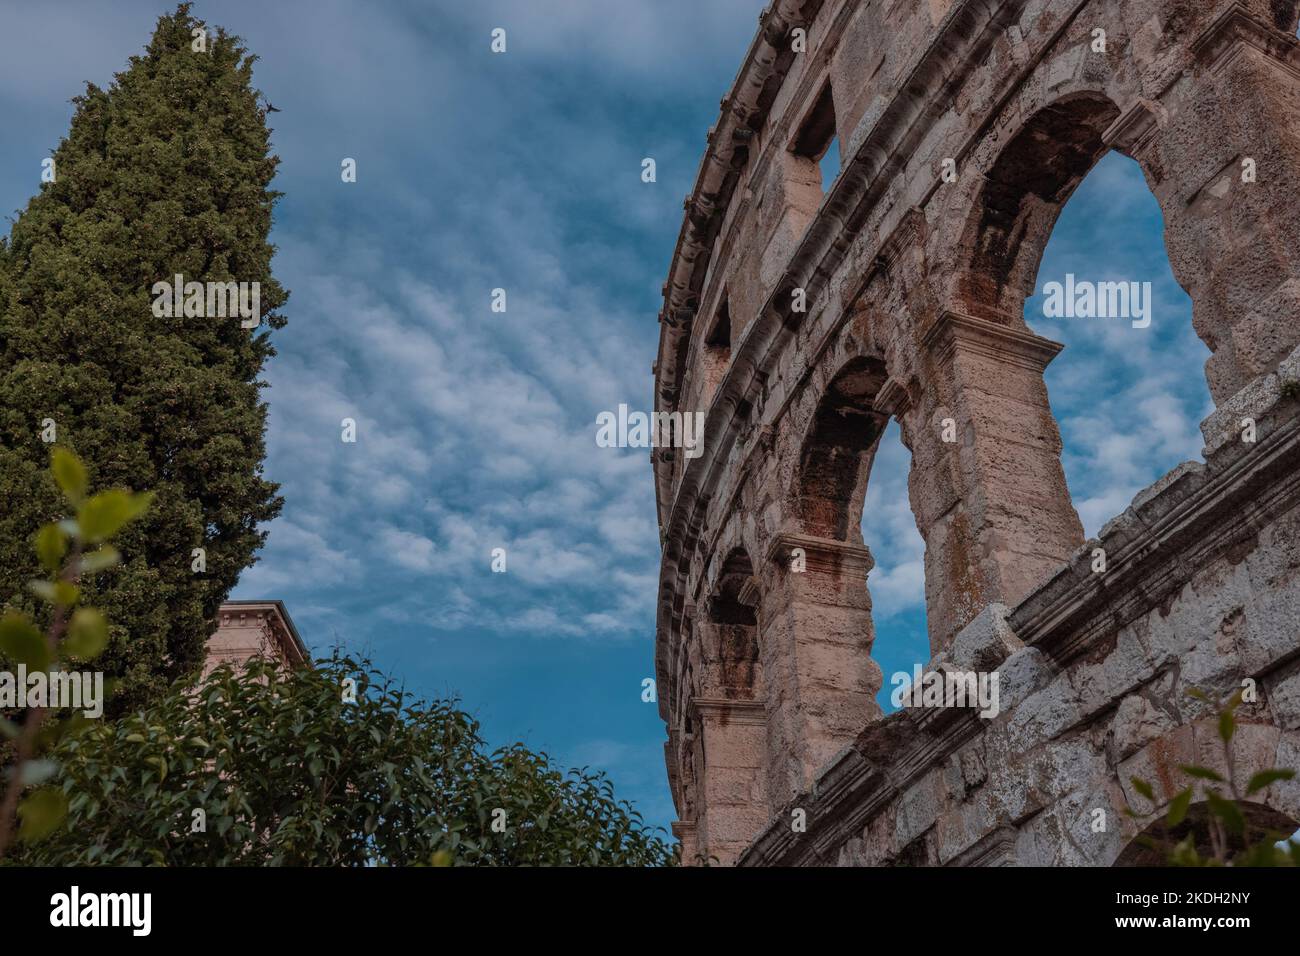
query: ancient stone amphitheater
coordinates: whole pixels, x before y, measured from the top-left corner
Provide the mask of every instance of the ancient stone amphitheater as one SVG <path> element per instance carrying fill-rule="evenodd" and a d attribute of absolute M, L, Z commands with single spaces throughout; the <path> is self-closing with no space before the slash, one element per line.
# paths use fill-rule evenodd
<path fill-rule="evenodd" d="M 1300 80 L 1296 0 L 776 0 L 766 12 L 708 140 L 665 287 L 655 385 L 659 410 L 708 412 L 701 456 L 661 447 L 652 457 L 663 551 L 656 658 L 669 773 L 685 860 L 758 865 L 1105 865 L 1135 861 L 1134 839 L 1188 781 L 1179 764 L 1222 766 L 1212 704 L 1186 695 L 1193 686 L 1220 698 L 1245 685 L 1259 690 L 1242 708 L 1233 754 L 1237 772 L 1300 766 Z M 1053 222 L 1083 175 L 1110 149 L 1137 160 L 1164 214 L 1166 246 L 1175 276 L 1194 301 L 1194 328 L 1213 354 L 1205 369 L 1216 410 L 1203 424 L 1204 462 L 1179 465 L 1087 542 L 1068 494 L 1042 372 L 1062 346 L 1033 333 L 1022 317 Z M 907 708 L 882 717 L 869 590 L 872 559 L 859 527 L 877 437 L 893 417 L 911 454 L 910 503 L 925 544 L 926 603 L 933 667 L 999 674 L 1002 709 L 990 720 L 969 707 Z M 1256 793 L 1247 808 L 1260 819 L 1293 828 L 1300 817 L 1300 781 Z M 842 170 L 824 193 L 818 160 L 838 136 Z M 1154 784 L 1154 802 L 1132 791 L 1133 776 Z"/>

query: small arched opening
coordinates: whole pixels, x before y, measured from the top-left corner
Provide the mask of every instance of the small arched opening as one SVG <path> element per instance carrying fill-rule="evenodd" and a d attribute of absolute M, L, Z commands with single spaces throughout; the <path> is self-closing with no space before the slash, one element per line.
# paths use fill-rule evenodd
<path fill-rule="evenodd" d="M 1285 813 L 1262 803 L 1251 801 L 1236 801 L 1236 806 L 1241 815 L 1244 829 L 1241 833 L 1233 833 L 1213 814 L 1207 800 L 1190 805 L 1184 819 L 1176 827 L 1168 827 L 1163 818 L 1156 820 L 1131 840 L 1112 865 L 1118 867 L 1159 867 L 1172 865 L 1176 846 L 1190 840 L 1190 846 L 1201 860 L 1217 860 L 1222 863 L 1234 861 L 1249 847 L 1262 842 L 1270 844 L 1288 840 L 1300 827 L 1300 823 Z"/>

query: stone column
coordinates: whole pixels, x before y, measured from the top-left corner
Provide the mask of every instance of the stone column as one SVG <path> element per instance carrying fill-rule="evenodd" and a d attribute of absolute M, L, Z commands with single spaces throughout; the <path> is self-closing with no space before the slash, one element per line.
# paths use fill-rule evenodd
<path fill-rule="evenodd" d="M 697 828 L 694 823 L 682 821 L 674 821 L 671 825 L 671 833 L 678 839 L 681 849 L 681 863 L 685 866 L 695 865 L 699 854 Z"/>
<path fill-rule="evenodd" d="M 1155 100 L 1138 100 L 1105 133 L 1106 142 L 1140 161 L 1164 214 L 1166 244 L 1174 274 L 1193 299 L 1195 329 L 1214 354 L 1207 362 L 1206 373 L 1212 396 L 1218 405 L 1258 376 L 1269 373 L 1300 341 L 1300 178 L 1300 45 L 1294 37 L 1255 18 L 1241 6 L 1228 7 L 1193 44 L 1194 63 Z"/>
<path fill-rule="evenodd" d="M 814 774 L 881 713 L 874 699 L 882 683 L 881 670 L 869 656 L 874 636 L 866 578 L 873 561 L 867 548 L 841 541 L 795 533 L 785 533 L 775 536 L 767 554 L 767 583 L 763 593 L 760 646 L 768 700 L 769 792 L 775 807 L 810 785 Z"/>
<path fill-rule="evenodd" d="M 1062 346 L 1029 332 L 1022 322 L 1003 325 L 947 310 L 921 339 L 932 388 L 912 401 L 901 387 L 890 383 L 882 393 L 884 406 L 900 419 L 905 444 L 913 451 L 908 491 L 926 547 L 926 602 L 932 654 L 945 650 L 955 635 L 984 607 L 995 601 L 1013 606 L 1050 575 L 1083 541 L 1082 527 L 1069 496 L 1060 459 L 1061 439 L 1049 406 L 1043 371 Z"/>
<path fill-rule="evenodd" d="M 698 772 L 699 812 L 695 830 L 695 850 L 708 863 L 732 864 L 768 822 L 769 813 L 765 782 L 766 742 L 766 711 L 759 701 L 695 697 L 690 702 L 692 717 L 702 744 L 702 760 Z"/>

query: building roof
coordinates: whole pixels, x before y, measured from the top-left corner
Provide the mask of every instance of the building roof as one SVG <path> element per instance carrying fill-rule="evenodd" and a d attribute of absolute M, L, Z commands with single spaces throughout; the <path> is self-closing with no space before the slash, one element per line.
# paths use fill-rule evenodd
<path fill-rule="evenodd" d="M 294 666 L 304 665 L 311 666 L 311 653 L 300 636 L 292 619 L 282 601 L 262 599 L 258 600 L 228 600 L 221 605 L 219 614 L 239 612 L 263 612 L 269 615 L 273 624 L 272 630 L 281 646 L 287 661 Z"/>

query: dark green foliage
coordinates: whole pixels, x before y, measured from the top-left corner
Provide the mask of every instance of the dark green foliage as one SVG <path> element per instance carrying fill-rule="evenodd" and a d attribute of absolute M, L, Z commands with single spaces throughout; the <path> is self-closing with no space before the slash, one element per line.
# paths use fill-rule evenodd
<path fill-rule="evenodd" d="M 59 493 L 45 469 L 50 451 L 42 436 L 42 420 L 54 419 L 58 440 L 86 462 L 92 485 L 154 490 L 157 494 L 148 516 L 121 535 L 122 566 L 82 582 L 87 596 L 113 622 L 112 641 L 99 663 L 108 674 L 124 677 L 118 707 L 138 704 L 199 665 L 218 607 L 265 537 L 258 527 L 279 513 L 276 486 L 261 477 L 266 413 L 257 378 L 272 350 L 266 330 L 284 325 L 278 311 L 288 296 L 271 275 L 272 246 L 267 242 L 276 194 L 269 188 L 278 160 L 269 154 L 269 133 L 251 81 L 252 60 L 234 36 L 208 36 L 206 53 L 191 51 L 195 21 L 185 5 L 160 19 L 153 40 L 106 91 L 92 85 L 78 98 L 70 131 L 54 154 L 56 174 L 18 217 L 0 258 L 0 604 L 32 609 L 25 583 L 40 570 L 31 555 L 36 528 L 60 513 Z M 189 281 L 260 282 L 262 325 L 250 332 L 235 318 L 155 318 L 152 285 L 180 273 Z M 206 548 L 206 574 L 191 572 L 192 548 Z"/>
<path fill-rule="evenodd" d="M 68 805 L 67 823 L 39 842 L 20 844 L 9 862 L 21 864 L 311 865 L 434 864 L 519 865 L 666 865 L 674 859 L 666 843 L 643 827 L 637 814 L 615 798 L 607 778 L 576 771 L 563 774 L 521 744 L 486 754 L 477 723 L 449 701 L 418 702 L 367 664 L 338 656 L 287 675 L 258 660 L 243 674 L 223 667 L 191 692 L 177 689 L 147 709 L 110 721 L 89 721 L 67 735 L 51 752 Z M 195 809 L 206 816 L 206 832 L 192 832 Z M 355 680 L 355 703 L 345 702 L 345 678 Z M 504 810 L 504 833 L 492 830 L 495 809 Z"/>

